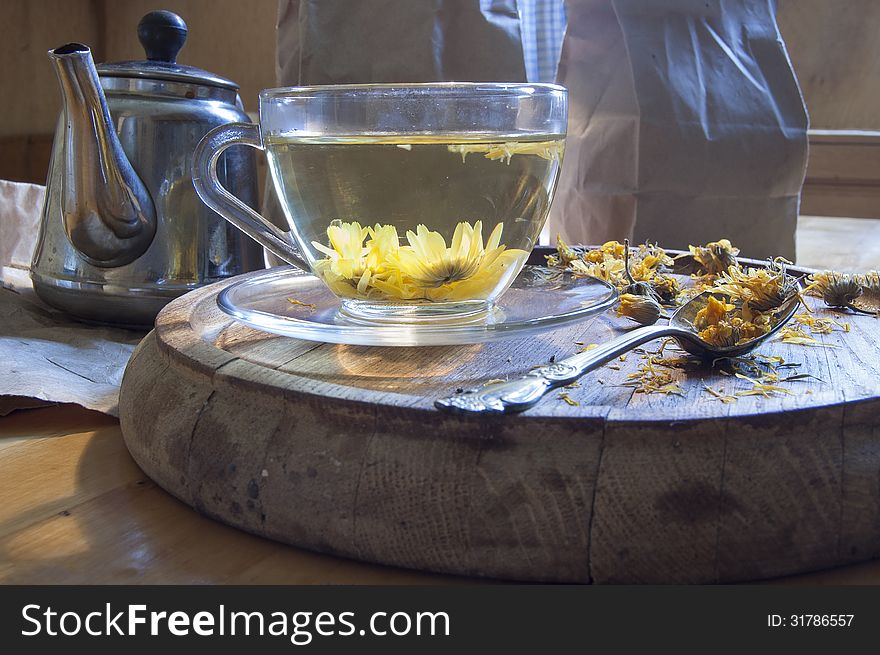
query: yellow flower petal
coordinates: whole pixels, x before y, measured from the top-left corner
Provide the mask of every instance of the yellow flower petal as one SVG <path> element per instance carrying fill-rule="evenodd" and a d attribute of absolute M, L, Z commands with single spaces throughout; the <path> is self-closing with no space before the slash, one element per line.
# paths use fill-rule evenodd
<path fill-rule="evenodd" d="M 490 251 L 498 248 L 503 228 L 503 224 L 499 222 L 495 227 L 490 235 L 489 239 L 486 245 L 485 250 Z"/>

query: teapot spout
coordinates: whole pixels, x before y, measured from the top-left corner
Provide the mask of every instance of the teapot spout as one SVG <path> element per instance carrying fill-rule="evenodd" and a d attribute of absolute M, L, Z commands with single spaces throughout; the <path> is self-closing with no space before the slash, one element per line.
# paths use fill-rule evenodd
<path fill-rule="evenodd" d="M 62 214 L 65 230 L 71 242 L 84 258 L 97 266 L 114 267 L 128 264 L 142 255 L 150 245 L 155 234 L 157 222 L 155 206 L 148 190 L 129 162 L 114 128 L 90 49 L 82 44 L 71 43 L 50 51 L 49 55 L 59 80 L 63 99 L 62 135 L 56 135 L 56 155 L 63 158 L 61 184 Z"/>

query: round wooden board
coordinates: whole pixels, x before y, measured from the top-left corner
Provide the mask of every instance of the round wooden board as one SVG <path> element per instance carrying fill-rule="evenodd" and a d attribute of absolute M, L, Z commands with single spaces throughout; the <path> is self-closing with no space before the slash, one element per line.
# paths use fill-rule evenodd
<path fill-rule="evenodd" d="M 202 513 L 254 533 L 310 549 L 368 561 L 441 572 L 521 580 L 612 583 L 704 583 L 762 579 L 880 557 L 880 319 L 846 315 L 851 331 L 816 336 L 827 348 L 770 342 L 761 351 L 802 365 L 794 371 L 816 377 L 785 383 L 794 394 L 766 398 L 746 395 L 727 405 L 707 394 L 706 385 L 729 395 L 752 387 L 748 381 L 722 375 L 706 365 L 674 371 L 685 396 L 636 393 L 623 384 L 644 360 L 637 353 L 583 378 L 579 387 L 567 390 L 574 407 L 553 393 L 521 416 L 475 418 L 445 414 L 433 409 L 433 400 L 458 388 L 520 374 L 535 365 L 567 356 L 586 344 L 602 342 L 632 326 L 608 314 L 531 338 L 468 346 L 420 348 L 375 348 L 311 343 L 262 333 L 233 322 L 216 308 L 216 296 L 229 280 L 188 294 L 167 305 L 129 363 L 122 386 L 119 411 L 127 447 L 142 469 L 161 486 Z"/>

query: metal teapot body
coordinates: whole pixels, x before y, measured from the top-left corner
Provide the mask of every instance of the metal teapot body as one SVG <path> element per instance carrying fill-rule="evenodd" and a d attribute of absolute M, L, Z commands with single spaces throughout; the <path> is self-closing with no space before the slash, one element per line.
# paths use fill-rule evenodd
<path fill-rule="evenodd" d="M 202 203 L 192 185 L 192 154 L 201 137 L 217 125 L 246 120 L 235 84 L 200 70 L 178 65 L 174 61 L 186 35 L 182 20 L 168 12 L 153 12 L 140 21 L 139 34 L 149 57 L 147 61 L 95 66 L 87 47 L 73 43 L 49 52 L 60 83 L 64 104 L 55 134 L 39 237 L 30 272 L 36 292 L 45 302 L 84 320 L 132 326 L 150 326 L 159 310 L 172 299 L 199 286 L 264 266 L 262 249 Z M 253 208 L 258 204 L 256 166 L 253 155 L 244 148 L 228 153 L 220 168 L 230 191 Z"/>

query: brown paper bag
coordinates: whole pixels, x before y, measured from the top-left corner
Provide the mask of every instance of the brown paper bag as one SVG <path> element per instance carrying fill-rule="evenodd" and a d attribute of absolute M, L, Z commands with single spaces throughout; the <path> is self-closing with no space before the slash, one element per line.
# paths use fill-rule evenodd
<path fill-rule="evenodd" d="M 748 256 L 761 258 L 776 255 L 795 258 L 794 234 L 807 156 L 807 113 L 775 19 L 775 0 L 567 0 L 568 26 L 557 77 L 569 90 L 569 126 L 564 164 L 550 219 L 550 232 L 559 232 L 571 243 L 594 243 L 630 237 L 638 242 L 649 240 L 680 248 L 728 236 Z"/>

